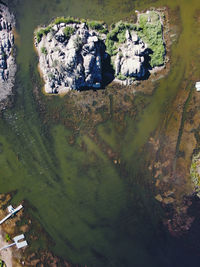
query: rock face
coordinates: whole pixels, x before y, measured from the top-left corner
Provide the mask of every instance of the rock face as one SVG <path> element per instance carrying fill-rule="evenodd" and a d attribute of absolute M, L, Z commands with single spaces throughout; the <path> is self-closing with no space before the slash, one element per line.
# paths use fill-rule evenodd
<path fill-rule="evenodd" d="M 128 78 L 129 77 L 134 77 L 141 78 L 145 76 L 147 70 L 146 69 L 144 65 L 145 61 L 145 57 L 144 59 L 145 54 L 148 54 L 147 49 L 147 45 L 138 37 L 136 33 L 132 32 L 131 34 L 127 29 L 126 34 L 126 42 L 124 43 L 118 48 L 118 52 L 115 61 L 115 72 L 116 76 L 121 75 Z"/>
<path fill-rule="evenodd" d="M 96 88 L 100 88 L 102 81 L 102 61 L 106 56 L 104 43 L 99 39 L 95 31 L 89 29 L 85 23 L 79 24 L 77 23 L 71 24 L 59 23 L 61 24 L 54 25 L 49 33 L 43 36 L 41 41 L 36 45 L 39 55 L 39 64 L 45 83 L 45 93 L 64 93 L 71 89 L 79 90 L 85 87 Z M 67 36 L 66 29 L 71 32 L 70 36 Z"/>
<path fill-rule="evenodd" d="M 16 68 L 15 62 L 12 51 L 13 50 L 14 42 L 14 36 L 12 32 L 12 31 L 14 24 L 14 17 L 9 13 L 8 9 L 5 5 L 1 4 L 0 5 L 0 101 L 4 100 L 8 97 L 7 96 L 11 94 L 14 83 Z"/>

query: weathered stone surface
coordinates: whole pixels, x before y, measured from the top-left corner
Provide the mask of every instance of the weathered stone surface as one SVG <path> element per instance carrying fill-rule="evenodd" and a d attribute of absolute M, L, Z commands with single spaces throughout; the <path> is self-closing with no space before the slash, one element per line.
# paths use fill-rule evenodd
<path fill-rule="evenodd" d="M 41 42 L 37 43 L 36 44 L 39 55 L 39 64 L 45 83 L 45 93 L 64 93 L 71 89 L 79 90 L 85 87 L 96 88 L 100 88 L 102 81 L 102 60 L 105 55 L 105 45 L 96 35 L 95 31 L 89 29 L 84 23 L 80 24 L 69 24 L 61 23 L 54 26 L 52 31 L 42 38 Z M 69 39 L 65 36 L 64 31 L 66 26 L 74 29 L 74 32 Z"/>
<path fill-rule="evenodd" d="M 147 70 L 145 69 L 144 62 L 144 54 L 148 54 L 147 49 L 147 45 L 140 39 L 139 38 L 136 33 L 132 32 L 132 35 L 127 29 L 126 34 L 126 42 L 123 44 L 118 48 L 118 52 L 115 61 L 115 72 L 116 76 L 120 74 L 128 78 L 129 77 L 134 77 L 141 78 L 145 76 Z"/>
<path fill-rule="evenodd" d="M 1 4 L 0 5 L 0 101 L 4 100 L 8 97 L 7 96 L 11 94 L 14 83 L 16 68 L 15 62 L 12 51 L 13 50 L 14 42 L 14 36 L 12 30 L 15 24 L 13 15 L 10 14 L 7 7 L 5 5 Z"/>

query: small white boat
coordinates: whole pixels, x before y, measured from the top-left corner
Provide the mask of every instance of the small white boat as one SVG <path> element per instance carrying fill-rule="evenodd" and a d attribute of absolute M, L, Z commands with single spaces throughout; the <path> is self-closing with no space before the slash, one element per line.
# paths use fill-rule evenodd
<path fill-rule="evenodd" d="M 200 91 L 200 81 L 198 82 L 196 82 L 195 87 L 196 87 L 196 91 Z"/>

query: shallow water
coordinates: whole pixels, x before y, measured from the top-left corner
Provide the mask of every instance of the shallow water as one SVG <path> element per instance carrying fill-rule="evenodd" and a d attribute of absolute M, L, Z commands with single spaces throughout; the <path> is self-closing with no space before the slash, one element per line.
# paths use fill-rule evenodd
<path fill-rule="evenodd" d="M 154 199 L 149 182 L 151 178 L 145 168 L 145 152 L 141 150 L 151 133 L 155 130 L 176 94 L 181 88 L 183 80 L 189 80 L 189 73 L 191 64 L 199 54 L 198 49 L 200 42 L 198 29 L 195 28 L 196 35 L 194 35 L 194 13 L 200 8 L 200 4 L 198 0 L 156 1 L 122 1 L 86 0 L 82 1 L 56 0 L 9 0 L 9 5 L 16 15 L 18 37 L 17 42 L 17 56 L 18 70 L 15 90 L 17 91 L 14 107 L 5 111 L 0 122 L 0 141 L 1 145 L 0 162 L 0 184 L 1 192 L 17 191 L 13 201 L 17 203 L 26 198 L 35 209 L 31 210 L 33 214 L 42 224 L 55 242 L 54 252 L 74 263 L 86 264 L 94 266 L 182 266 L 192 261 L 195 267 L 195 255 L 182 254 L 185 250 L 162 230 L 160 223 L 163 214 L 160 206 Z M 182 33 L 177 43 L 173 45 L 171 71 L 169 75 L 158 82 L 153 96 L 145 98 L 150 104 L 137 115 L 137 121 L 126 115 L 126 132 L 118 131 L 118 123 L 113 118 L 97 126 L 97 131 L 100 141 L 105 143 L 120 154 L 121 162 L 121 167 L 112 162 L 103 151 L 102 147 L 98 145 L 85 133 L 77 132 L 74 145 L 70 145 L 68 140 L 73 134 L 71 127 L 65 127 L 62 122 L 56 123 L 50 118 L 47 126 L 43 121 L 43 113 L 39 110 L 33 94 L 34 81 L 40 79 L 36 69 L 37 58 L 33 49 L 33 31 L 39 24 L 48 24 L 55 16 L 74 16 L 93 19 L 103 20 L 108 23 L 129 17 L 134 13 L 134 9 L 147 8 L 153 6 L 167 5 L 172 8 L 179 6 L 182 26 Z M 62 105 L 64 100 L 57 97 L 54 105 Z M 195 62 L 195 72 L 200 75 L 199 62 Z M 83 141 L 86 148 L 80 146 Z M 188 89 L 192 86 L 189 82 Z"/>

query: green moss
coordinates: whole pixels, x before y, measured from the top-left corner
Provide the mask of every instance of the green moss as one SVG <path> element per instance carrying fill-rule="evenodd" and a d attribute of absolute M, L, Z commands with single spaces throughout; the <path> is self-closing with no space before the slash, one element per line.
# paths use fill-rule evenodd
<path fill-rule="evenodd" d="M 108 32 L 108 30 L 104 22 L 96 21 L 88 21 L 87 23 L 88 27 L 101 33 L 103 33 L 107 34 Z"/>
<path fill-rule="evenodd" d="M 72 35 L 73 35 L 75 31 L 76 30 L 72 27 L 68 26 L 64 28 L 66 29 L 63 30 L 64 35 L 67 37 L 68 40 L 71 36 Z"/>
<path fill-rule="evenodd" d="M 36 38 L 38 43 L 40 42 L 43 36 L 43 35 L 47 35 L 52 29 L 51 25 L 45 28 L 40 29 L 36 34 Z"/>
<path fill-rule="evenodd" d="M 12 241 L 11 240 L 11 238 L 7 233 L 5 237 L 6 242 Z"/>
<path fill-rule="evenodd" d="M 117 77 L 116 78 L 123 81 L 127 79 L 127 77 L 120 73 L 119 73 Z"/>
<path fill-rule="evenodd" d="M 111 56 L 112 56 L 117 54 L 117 48 L 114 41 L 108 38 L 107 38 L 105 42 L 106 48 L 106 52 Z"/>
<path fill-rule="evenodd" d="M 47 55 L 47 49 L 44 47 L 42 47 L 41 50 L 42 53 L 46 55 Z"/>
<path fill-rule="evenodd" d="M 163 42 L 162 25 L 160 21 L 160 17 L 156 12 L 152 11 L 148 13 L 150 14 L 141 14 L 139 18 L 139 25 L 138 34 L 141 39 L 146 43 L 148 44 L 148 46 L 152 51 L 151 59 L 150 63 L 152 67 L 159 66 L 164 64 L 165 48 Z"/>
<path fill-rule="evenodd" d="M 53 24 L 57 24 L 64 23 L 69 24 L 78 23 L 79 25 L 80 21 L 72 17 L 66 17 L 68 18 L 63 17 L 59 17 L 57 18 L 53 21 Z"/>
<path fill-rule="evenodd" d="M 107 34 L 107 38 L 105 43 L 106 45 L 107 52 L 112 56 L 116 54 L 117 53 L 116 49 L 117 49 L 118 44 L 123 43 L 126 41 L 125 34 L 127 29 L 128 30 L 136 30 L 137 28 L 137 26 L 133 24 L 120 21 L 116 24 L 113 24 L 112 23 L 110 32 Z"/>

